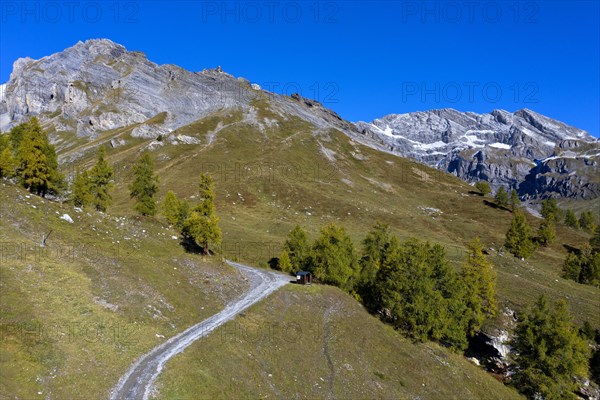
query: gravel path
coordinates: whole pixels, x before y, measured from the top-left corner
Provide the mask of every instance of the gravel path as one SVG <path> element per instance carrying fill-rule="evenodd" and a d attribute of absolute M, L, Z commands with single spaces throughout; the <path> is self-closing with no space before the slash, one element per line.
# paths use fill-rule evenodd
<path fill-rule="evenodd" d="M 120 379 L 118 383 L 111 392 L 110 400 L 147 400 L 152 392 L 154 382 L 160 373 L 165 363 L 171 358 L 184 350 L 195 341 L 207 335 L 219 326 L 230 320 L 239 313 L 266 297 L 290 281 L 290 277 L 282 274 L 254 268 L 227 260 L 228 264 L 240 270 L 250 281 L 250 290 L 238 299 L 229 303 L 222 311 L 203 321 L 189 328 L 158 346 L 138 359 Z"/>

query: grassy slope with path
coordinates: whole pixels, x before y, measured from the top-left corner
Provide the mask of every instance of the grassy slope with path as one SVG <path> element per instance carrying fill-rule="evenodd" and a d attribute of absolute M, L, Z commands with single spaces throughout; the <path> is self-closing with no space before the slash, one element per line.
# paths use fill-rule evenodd
<path fill-rule="evenodd" d="M 315 285 L 308 287 L 292 285 L 283 288 L 261 303 L 252 307 L 241 316 L 217 329 L 213 335 L 192 345 L 188 351 L 177 356 L 169 362 L 157 383 L 158 392 L 157 399 L 230 399 L 280 398 L 291 399 L 316 398 L 360 399 L 373 398 L 406 399 L 413 398 L 436 399 L 517 399 L 519 395 L 461 356 L 432 343 L 415 344 L 369 314 L 348 295 L 333 287 Z"/>

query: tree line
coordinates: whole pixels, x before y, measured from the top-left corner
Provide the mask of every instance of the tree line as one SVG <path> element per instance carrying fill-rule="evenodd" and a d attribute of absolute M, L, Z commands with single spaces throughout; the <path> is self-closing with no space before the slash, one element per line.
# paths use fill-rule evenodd
<path fill-rule="evenodd" d="M 525 213 L 518 207 L 520 203 L 517 192 L 513 189 L 511 195 L 501 186 L 494 197 L 497 207 L 509 209 L 513 212 L 513 217 L 505 239 L 504 247 L 517 258 L 526 259 L 533 255 L 539 247 L 548 247 L 557 240 L 556 226 L 561 220 L 565 226 L 575 229 L 581 229 L 592 234 L 588 244 L 582 248 L 570 250 L 564 261 L 562 269 L 562 276 L 580 283 L 600 286 L 600 225 L 597 225 L 592 211 L 583 211 L 578 219 L 572 210 L 563 210 L 558 205 L 556 199 L 552 198 L 547 199 L 542 202 L 540 213 L 543 218 L 535 233 L 528 223 Z M 480 195 L 485 196 L 492 192 L 488 182 L 481 181 L 474 184 Z"/>
<path fill-rule="evenodd" d="M 55 147 L 50 143 L 37 118 L 33 117 L 26 122 L 14 127 L 6 134 L 0 134 L 0 178 L 15 178 L 24 188 L 37 195 L 44 197 L 49 194 L 59 196 L 67 192 L 66 200 L 75 206 L 85 209 L 90 207 L 101 212 L 106 212 L 112 201 L 111 190 L 115 187 L 113 167 L 106 160 L 106 148 L 99 145 L 96 162 L 93 167 L 85 170 L 78 169 L 70 186 L 58 169 L 58 161 Z M 203 173 L 199 180 L 200 203 L 192 207 L 184 200 L 179 200 L 172 191 L 168 192 L 162 205 L 162 212 L 169 223 L 178 229 L 187 243 L 197 246 L 204 254 L 209 254 L 209 245 L 220 245 L 222 235 L 219 227 L 214 202 L 215 198 L 213 178 Z M 130 198 L 135 199 L 134 209 L 140 216 L 153 217 L 159 210 L 156 199 L 159 189 L 159 178 L 154 172 L 154 162 L 149 153 L 143 153 L 135 162 L 133 168 L 133 182 L 128 186 Z"/>
<path fill-rule="evenodd" d="M 402 242 L 392 234 L 388 225 L 377 222 L 362 241 L 362 250 L 358 253 L 344 228 L 333 223 L 322 227 L 317 238 L 310 244 L 306 232 L 298 224 L 288 233 L 280 256 L 275 261 L 279 269 L 293 273 L 303 270 L 311 271 L 319 282 L 339 287 L 354 296 L 368 310 L 406 335 L 418 341 L 432 340 L 459 351 L 465 350 L 471 337 L 480 331 L 486 321 L 495 317 L 498 311 L 495 293 L 496 274 L 492 265 L 485 255 L 480 240 L 476 239 L 467 244 L 467 254 L 458 273 L 447 261 L 444 246 L 412 238 Z M 579 384 L 589 373 L 596 382 L 600 381 L 600 345 L 592 356 L 589 349 L 600 333 L 587 324 L 581 329 L 574 323 L 565 299 L 551 304 L 543 294 L 533 305 L 521 311 L 509 345 L 514 349 L 510 357 L 511 372 L 508 382 L 530 398 L 562 399 L 573 398 Z"/>
<path fill-rule="evenodd" d="M 483 253 L 481 242 L 477 239 L 467 245 L 468 255 L 459 273 L 455 272 L 447 260 L 444 247 L 415 239 L 401 241 L 391 233 L 388 224 L 376 223 L 362 242 L 362 251 L 358 253 L 345 229 L 334 222 L 322 227 L 317 238 L 310 245 L 303 227 L 297 226 L 288 234 L 278 261 L 279 268 L 285 272 L 310 271 L 319 282 L 339 287 L 351 294 L 365 305 L 367 309 L 406 334 L 417 340 L 435 340 L 456 349 L 465 350 L 469 338 L 480 330 L 485 320 L 495 316 L 497 307 L 495 297 L 495 272 Z"/>

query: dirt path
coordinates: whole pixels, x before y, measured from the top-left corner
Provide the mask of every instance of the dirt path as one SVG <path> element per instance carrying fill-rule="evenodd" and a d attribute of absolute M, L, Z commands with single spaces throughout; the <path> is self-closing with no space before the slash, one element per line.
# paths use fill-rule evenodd
<path fill-rule="evenodd" d="M 189 328 L 156 347 L 138 359 L 121 378 L 111 393 L 110 400 L 147 400 L 152 392 L 153 383 L 160 373 L 165 363 L 171 358 L 184 350 L 195 341 L 207 335 L 219 326 L 225 323 L 244 310 L 267 296 L 290 281 L 290 277 L 276 273 L 257 269 L 233 262 L 226 262 L 239 270 L 250 279 L 250 290 L 237 300 L 230 303 L 220 312 L 205 320 Z"/>

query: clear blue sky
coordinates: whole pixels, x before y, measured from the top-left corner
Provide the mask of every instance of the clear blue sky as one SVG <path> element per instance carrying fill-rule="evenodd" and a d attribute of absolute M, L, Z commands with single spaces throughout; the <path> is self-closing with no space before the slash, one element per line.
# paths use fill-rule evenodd
<path fill-rule="evenodd" d="M 526 107 L 586 130 L 596 136 L 600 134 L 600 1 L 369 1 L 290 1 L 282 0 L 247 2 L 198 1 L 82 1 L 26 2 L 1 0 L 0 5 L 0 82 L 7 82 L 15 58 L 27 56 L 38 58 L 59 51 L 88 38 L 108 38 L 130 49 L 144 51 L 153 62 L 177 64 L 192 71 L 218 66 L 236 76 L 242 76 L 280 93 L 300 92 L 305 96 L 317 99 L 350 121 L 371 120 L 386 114 L 449 107 L 465 111 L 488 112 L 497 107 L 513 111 Z"/>

